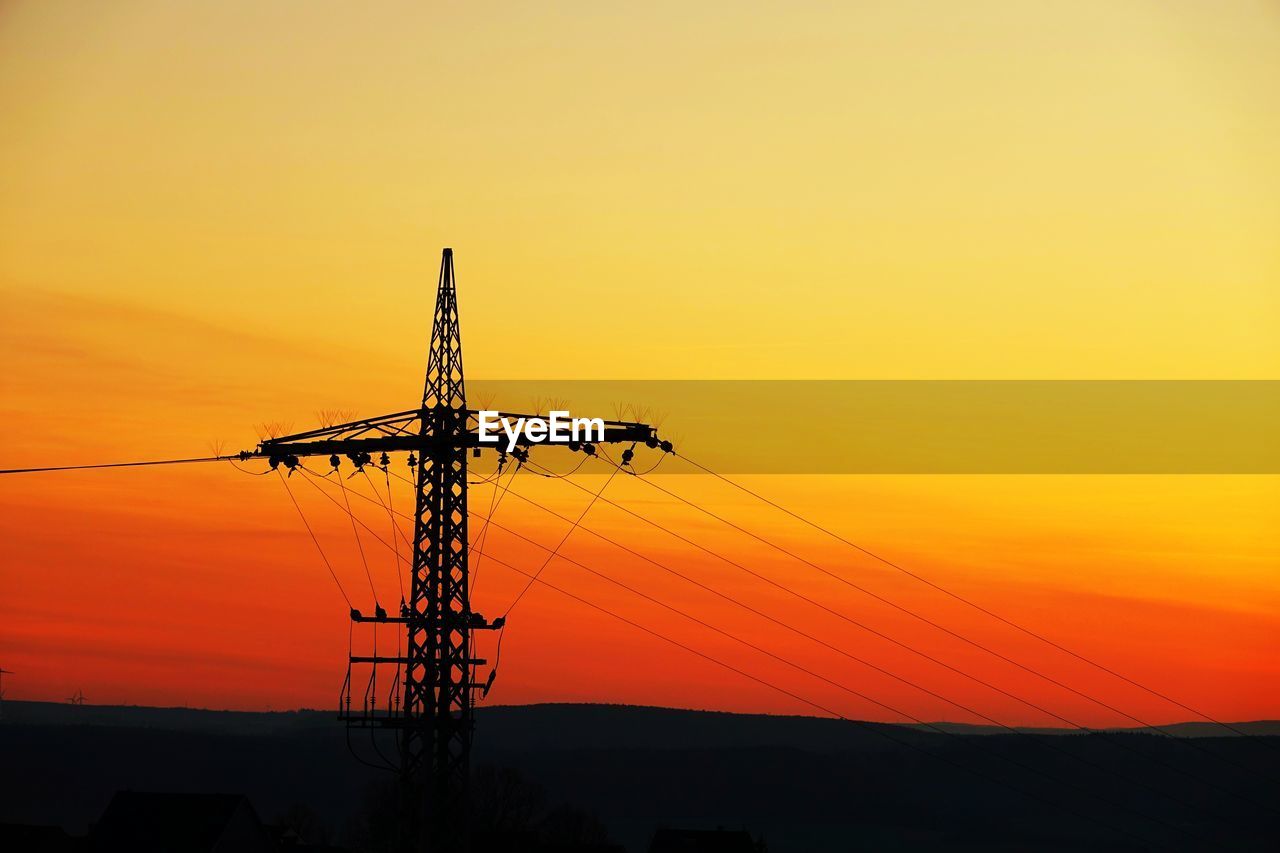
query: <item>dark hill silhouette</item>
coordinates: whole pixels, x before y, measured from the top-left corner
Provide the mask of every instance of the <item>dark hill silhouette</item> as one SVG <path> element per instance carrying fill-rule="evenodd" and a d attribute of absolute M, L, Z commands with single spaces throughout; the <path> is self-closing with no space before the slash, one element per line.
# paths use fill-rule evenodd
<path fill-rule="evenodd" d="M 525 748 L 548 744 L 582 747 L 650 747 L 730 745 L 785 745 L 826 749 L 885 747 L 884 739 L 866 730 L 866 724 L 817 717 L 728 713 L 616 704 L 545 703 L 519 706 L 493 706 L 476 709 L 489 740 L 517 739 Z M 296 734 L 311 730 L 332 730 L 336 716 L 331 711 L 310 709 L 260 712 L 141 706 L 86 705 L 8 700 L 4 719 L 13 724 L 118 726 L 246 735 Z M 1240 737 L 1213 723 L 1188 722 L 1161 726 L 1162 730 L 1183 737 Z M 1280 719 L 1230 723 L 1234 728 L 1253 736 L 1280 737 Z M 929 725 L 959 734 L 1007 734 L 1008 730 L 993 726 L 938 722 Z M 1018 731 L 1049 735 L 1079 735 L 1078 729 L 1027 726 Z M 874 724 L 895 732 L 911 728 L 931 737 L 937 733 L 913 724 Z M 1145 733 L 1150 729 L 1120 727 L 1108 732 Z"/>
<path fill-rule="evenodd" d="M 1278 842 L 1276 750 L 1275 722 L 1236 724 L 1258 737 L 1197 737 L 1196 748 L 1149 734 L 1013 736 L 957 726 L 954 737 L 904 726 L 878 726 L 896 738 L 945 758 L 945 762 L 880 737 L 871 727 L 843 721 L 598 705 L 541 705 L 481 709 L 474 762 L 514 768 L 542 786 L 551 802 L 566 802 L 596 815 L 631 853 L 644 852 L 656 826 L 745 829 L 765 839 L 771 852 L 945 849 L 1141 849 L 1125 831 L 1160 849 L 1275 850 Z M 386 777 L 351 758 L 342 727 L 329 712 L 248 713 L 10 702 L 0 727 L 0 823 L 55 824 L 80 833 L 102 812 L 116 790 L 243 793 L 268 823 L 300 805 L 324 820 L 337 838 L 365 816 L 370 794 Z M 995 753 L 1070 783 L 1069 789 L 1002 761 Z M 1004 780 L 1053 804 L 1025 798 L 989 780 Z M 366 735 L 353 741 L 370 758 Z M 977 770 L 978 779 L 946 762 Z"/>

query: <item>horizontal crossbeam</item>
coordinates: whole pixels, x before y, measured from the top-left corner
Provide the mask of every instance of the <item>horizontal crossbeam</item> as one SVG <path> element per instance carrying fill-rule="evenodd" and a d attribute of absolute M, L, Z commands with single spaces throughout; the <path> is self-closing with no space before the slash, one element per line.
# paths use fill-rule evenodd
<path fill-rule="evenodd" d="M 355 664 L 407 664 L 411 658 L 405 656 L 386 656 L 382 655 L 362 656 L 354 655 L 349 658 L 350 663 Z M 487 660 L 478 658 L 468 658 L 464 662 L 471 665 L 479 666 L 487 664 Z"/>
<path fill-rule="evenodd" d="M 467 410 L 468 429 L 461 435 L 438 436 L 422 428 L 422 421 L 430 416 L 428 409 L 391 414 L 262 441 L 256 450 L 242 452 L 241 459 L 342 455 L 406 451 L 427 452 L 444 447 L 452 448 L 505 450 L 510 443 L 504 433 L 495 441 L 481 442 L 476 427 L 478 416 L 476 410 Z M 602 443 L 635 443 L 658 444 L 655 427 L 638 422 L 604 421 L 604 437 Z M 525 448 L 550 444 L 542 441 L 531 441 L 522 431 L 515 439 L 516 447 Z M 498 413 L 508 419 L 544 417 L 509 413 Z"/>
<path fill-rule="evenodd" d="M 351 621 L 358 623 L 408 624 L 416 618 L 411 616 L 365 615 L 358 610 L 353 609 L 351 613 Z M 478 613 L 472 613 L 469 618 L 460 619 L 460 623 L 471 629 L 478 630 L 489 630 L 502 628 L 505 621 L 503 617 L 498 617 L 491 623 Z M 426 622 L 422 617 L 417 617 L 417 621 Z"/>

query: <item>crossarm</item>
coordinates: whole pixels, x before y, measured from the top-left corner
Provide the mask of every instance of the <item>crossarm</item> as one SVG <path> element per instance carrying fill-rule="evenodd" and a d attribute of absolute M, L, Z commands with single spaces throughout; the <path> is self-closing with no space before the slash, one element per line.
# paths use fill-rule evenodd
<path fill-rule="evenodd" d="M 477 410 L 467 410 L 467 430 L 460 436 L 436 434 L 430 427 L 422 429 L 424 418 L 429 425 L 432 413 L 427 409 L 414 412 L 403 412 L 328 427 L 262 441 L 256 450 L 242 453 L 241 458 L 256 458 L 346 455 L 361 453 L 372 454 L 401 451 L 425 451 L 436 447 L 443 442 L 466 449 L 485 448 L 506 450 L 509 442 L 506 435 L 500 431 L 498 442 L 481 442 L 476 431 L 478 416 Z M 605 420 L 603 443 L 643 443 L 650 446 L 658 446 L 656 428 L 643 423 Z M 516 439 L 517 446 L 523 448 L 543 445 L 558 446 L 549 442 L 531 440 L 521 432 Z M 501 416 L 513 421 L 519 418 L 544 417 L 500 412 Z"/>

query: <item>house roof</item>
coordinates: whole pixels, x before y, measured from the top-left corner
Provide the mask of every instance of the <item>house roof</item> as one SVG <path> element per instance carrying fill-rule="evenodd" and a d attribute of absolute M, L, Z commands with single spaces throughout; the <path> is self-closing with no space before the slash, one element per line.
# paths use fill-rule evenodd
<path fill-rule="evenodd" d="M 254 823 L 259 823 L 256 814 L 244 796 L 235 794 L 162 793 L 118 791 L 91 833 L 95 849 L 126 849 L 133 851 L 163 850 L 167 853 L 209 853 L 222 836 L 239 808 L 247 809 Z"/>

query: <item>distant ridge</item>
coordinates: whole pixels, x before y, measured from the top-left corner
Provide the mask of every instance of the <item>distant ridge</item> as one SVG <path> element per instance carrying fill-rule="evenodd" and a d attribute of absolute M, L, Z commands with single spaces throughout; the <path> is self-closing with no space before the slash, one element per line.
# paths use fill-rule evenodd
<path fill-rule="evenodd" d="M 583 748 L 741 745 L 818 746 L 823 749 L 862 748 L 885 741 L 863 723 L 810 716 L 754 714 L 614 704 L 540 703 L 528 705 L 492 706 L 477 709 L 482 740 L 489 739 L 488 727 L 497 745 L 530 749 L 553 745 L 562 749 L 569 741 Z M 334 712 L 325 710 L 241 711 L 123 705 L 72 705 L 64 703 L 6 700 L 3 722 L 26 725 L 83 725 L 153 728 L 166 730 L 249 735 L 275 735 L 339 728 Z M 1209 722 L 1183 722 L 1161 726 L 1162 731 L 1189 738 L 1241 736 Z M 1009 731 L 996 726 L 943 722 L 930 724 L 949 733 L 969 735 L 1005 735 Z M 1280 737 L 1280 720 L 1232 722 L 1231 726 L 1251 736 Z M 1046 735 L 1078 735 L 1076 728 L 1016 727 L 1019 732 Z M 917 724 L 872 723 L 892 731 L 911 730 L 937 737 L 937 733 Z M 1152 728 L 1105 728 L 1109 732 L 1159 734 Z"/>
<path fill-rule="evenodd" d="M 513 770 L 545 791 L 547 806 L 565 802 L 597 816 L 630 853 L 645 851 L 655 827 L 741 827 L 767 839 L 770 853 L 847 853 L 851 849 L 910 851 L 1096 850 L 1132 853 L 1131 839 L 1110 827 L 1117 823 L 1159 850 L 1207 850 L 1185 844 L 1185 830 L 1215 839 L 1215 850 L 1274 851 L 1278 827 L 1271 813 L 1255 804 L 1280 801 L 1280 783 L 1272 782 L 1274 737 L 1202 737 L 1195 744 L 1129 731 L 1116 737 L 1054 736 L 1013 737 L 993 727 L 938 724 L 952 735 L 909 726 L 798 716 L 776 716 L 619 705 L 541 704 L 480 708 L 473 763 Z M 58 826 L 81 835 L 119 791 L 240 793 L 267 819 L 276 821 L 301 804 L 337 837 L 362 825 L 389 776 L 351 754 L 376 755 L 370 733 L 350 739 L 333 711 L 246 712 L 8 701 L 0 728 L 0 823 Z M 1123 805 L 1097 820 L 1076 818 L 1099 808 L 1096 794 Z M 1235 725 L 1258 736 L 1280 732 L 1275 720 Z M 1210 733 L 1213 727 L 1191 723 L 1170 727 L 1194 736 Z M 1231 790 L 1247 790 L 1247 797 L 1220 796 L 1200 779 Z"/>
<path fill-rule="evenodd" d="M 1185 722 L 1168 724 L 1157 727 L 1110 727 L 1091 730 L 1112 733 L 1153 734 L 1157 735 L 1168 734 L 1189 738 L 1259 736 L 1264 737 L 1280 737 L 1280 720 L 1258 720 L 1227 723 L 1241 733 L 1230 731 L 1219 724 L 1208 722 Z M 992 735 L 1009 734 L 1008 730 L 997 726 L 942 722 L 931 724 L 945 731 L 970 735 Z M 1037 734 L 1060 735 L 1077 735 L 1082 733 L 1079 729 L 1065 728 L 1015 727 L 1018 732 Z M 912 723 L 911 728 L 924 728 Z"/>

